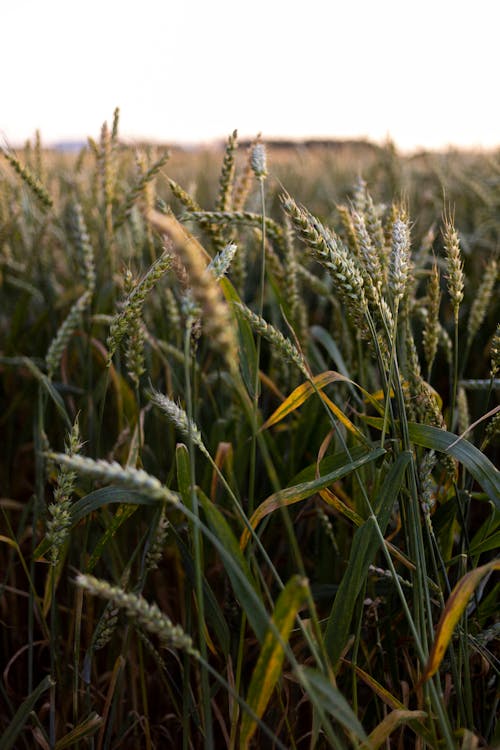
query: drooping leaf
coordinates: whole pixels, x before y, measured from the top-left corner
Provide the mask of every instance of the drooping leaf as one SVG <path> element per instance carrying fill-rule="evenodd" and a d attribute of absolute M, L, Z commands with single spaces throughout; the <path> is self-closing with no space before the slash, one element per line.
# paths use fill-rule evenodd
<path fill-rule="evenodd" d="M 427 680 L 437 672 L 452 637 L 453 632 L 463 613 L 472 594 L 484 576 L 495 570 L 500 570 L 500 558 L 471 571 L 461 578 L 454 588 L 449 597 L 437 626 L 435 638 L 424 673 L 421 679 L 422 682 Z"/>
<path fill-rule="evenodd" d="M 406 710 L 405 705 L 376 680 L 373 676 L 369 674 L 358 666 L 353 664 L 343 657 L 342 662 L 350 667 L 362 681 L 366 685 L 388 706 L 392 709 L 398 711 L 402 711 Z M 433 739 L 431 734 L 419 717 L 411 719 L 407 722 L 414 732 L 430 745 Z"/>
<path fill-rule="evenodd" d="M 457 435 L 428 425 L 409 423 L 408 428 L 411 441 L 416 444 L 424 447 L 447 453 L 463 464 L 478 483 L 488 495 L 498 509 L 500 509 L 500 472 L 486 456 L 475 446 L 467 440 L 459 440 Z"/>
<path fill-rule="evenodd" d="M 16 357 L 10 358 L 1 356 L 0 361 L 5 364 L 20 367 L 26 367 L 46 392 L 55 405 L 57 410 L 62 418 L 68 430 L 72 429 L 72 423 L 69 417 L 62 397 L 53 384 L 49 379 L 37 366 L 29 357 Z"/>
<path fill-rule="evenodd" d="M 258 507 L 250 519 L 251 526 L 255 528 L 262 519 L 280 507 L 288 506 L 310 497 L 334 482 L 364 465 L 376 460 L 385 453 L 385 449 L 377 448 L 366 453 L 361 457 L 338 468 L 330 473 L 308 482 L 292 486 L 273 494 Z M 241 535 L 240 546 L 244 549 L 251 533 L 246 528 Z"/>
<path fill-rule="evenodd" d="M 332 412 L 346 428 L 352 434 L 362 442 L 366 444 L 366 438 L 345 414 L 323 393 L 323 389 L 330 383 L 339 381 L 352 383 L 346 377 L 335 371 L 328 371 L 312 377 L 313 382 L 307 381 L 303 383 L 295 389 L 275 411 L 261 427 L 262 431 L 276 424 L 298 408 L 311 396 L 318 390 L 321 396 Z"/>
<path fill-rule="evenodd" d="M 272 618 L 272 626 L 267 630 L 258 660 L 253 672 L 248 691 L 247 702 L 250 707 L 258 718 L 262 717 L 280 675 L 285 655 L 283 644 L 287 644 L 296 615 L 307 598 L 307 580 L 299 576 L 293 576 L 279 595 Z M 242 719 L 240 735 L 240 750 L 246 750 L 252 737 L 257 729 L 257 722 L 250 714 L 245 713 Z"/>
<path fill-rule="evenodd" d="M 494 504 L 496 508 L 500 510 L 500 472 L 486 456 L 473 443 L 459 438 L 456 434 L 428 425 L 413 423 L 409 422 L 407 426 L 411 442 L 422 447 L 449 454 L 465 467 L 478 483 Z M 363 416 L 364 422 L 377 429 L 382 429 L 383 420 L 377 417 L 371 417 Z"/>

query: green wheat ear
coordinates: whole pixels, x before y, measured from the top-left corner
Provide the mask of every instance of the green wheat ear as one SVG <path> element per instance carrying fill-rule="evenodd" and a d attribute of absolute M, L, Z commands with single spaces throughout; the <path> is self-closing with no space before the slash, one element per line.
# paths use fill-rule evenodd
<path fill-rule="evenodd" d="M 451 217 L 445 217 L 445 221 L 443 233 L 447 270 L 447 282 L 448 292 L 452 305 L 455 321 L 458 322 L 459 311 L 460 305 L 463 299 L 464 287 L 464 281 L 463 264 L 460 247 L 459 237 L 452 220 Z"/>
<path fill-rule="evenodd" d="M 53 201 L 47 190 L 36 175 L 32 173 L 28 167 L 21 165 L 20 161 L 13 155 L 9 153 L 4 149 L 0 147 L 0 151 L 8 162 L 31 192 L 39 202 L 44 211 L 48 210 L 53 207 Z"/>
<path fill-rule="evenodd" d="M 226 211 L 231 209 L 232 205 L 232 192 L 234 183 L 235 165 L 235 154 L 237 147 L 237 130 L 234 130 L 227 141 L 221 174 L 219 184 L 219 194 L 216 203 L 216 210 L 221 211 Z"/>
<path fill-rule="evenodd" d="M 182 650 L 195 657 L 199 655 L 193 644 L 192 640 L 179 625 L 174 625 L 170 619 L 161 611 L 156 604 L 149 604 L 143 597 L 136 594 L 126 592 L 118 586 L 113 586 L 106 582 L 89 575 L 79 574 L 76 579 L 76 584 L 83 588 L 91 594 L 105 599 L 113 603 L 116 608 L 123 609 L 132 622 L 151 633 L 157 636 L 164 647 L 172 647 Z"/>

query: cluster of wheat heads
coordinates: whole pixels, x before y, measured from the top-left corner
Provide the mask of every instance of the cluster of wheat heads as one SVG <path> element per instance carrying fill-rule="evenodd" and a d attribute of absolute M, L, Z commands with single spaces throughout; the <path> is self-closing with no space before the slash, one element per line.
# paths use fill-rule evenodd
<path fill-rule="evenodd" d="M 485 747 L 498 741 L 497 561 L 500 482 L 495 466 L 500 359 L 494 222 L 475 181 L 464 214 L 416 200 L 417 187 L 444 173 L 439 160 L 404 177 L 411 165 L 388 151 L 366 167 L 380 198 L 353 174 L 349 192 L 324 198 L 327 174 L 314 174 L 297 200 L 293 185 L 276 181 L 260 138 L 240 154 L 236 132 L 227 140 L 218 181 L 208 190 L 170 170 L 169 154 L 156 148 L 127 149 L 119 140 L 119 112 L 69 165 L 44 152 L 38 138 L 19 155 L 4 150 L 0 188 L 2 428 L 6 436 L 2 470 L 1 599 L 3 630 L 1 747 L 295 747 Z M 494 206 L 496 162 L 478 183 Z M 464 156 L 448 192 L 462 186 L 470 165 Z M 407 201 L 392 193 L 408 179 Z"/>

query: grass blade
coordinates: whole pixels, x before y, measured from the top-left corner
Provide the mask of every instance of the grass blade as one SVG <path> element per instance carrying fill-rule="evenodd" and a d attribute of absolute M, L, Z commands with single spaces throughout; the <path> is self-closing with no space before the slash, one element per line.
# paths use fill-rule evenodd
<path fill-rule="evenodd" d="M 42 694 L 55 684 L 52 678 L 49 675 L 45 677 L 21 705 L 7 728 L 2 735 L 0 742 L 0 750 L 9 750 L 13 747 L 19 735 L 23 729 L 31 712 L 34 708 L 36 703 Z"/>
<path fill-rule="evenodd" d="M 296 616 L 306 599 L 307 589 L 307 580 L 299 576 L 294 576 L 287 584 L 278 598 L 272 620 L 273 627 L 267 631 L 257 663 L 253 672 L 246 701 L 257 717 L 262 717 L 280 675 L 285 655 L 283 644 L 288 642 L 291 630 Z M 240 742 L 240 750 L 247 750 L 249 743 L 257 728 L 257 722 L 248 714 L 244 714 L 241 725 Z M 278 631 L 280 638 L 278 638 L 276 631 Z"/>
<path fill-rule="evenodd" d="M 473 570 L 463 576 L 454 588 L 446 604 L 436 629 L 435 639 L 421 682 L 427 681 L 437 672 L 452 637 L 453 632 L 461 617 L 473 592 L 484 576 L 495 570 L 500 570 L 500 560 L 494 560 L 489 563 Z"/>
<path fill-rule="evenodd" d="M 311 396 L 318 390 L 322 398 L 334 414 L 349 432 L 366 444 L 366 438 L 351 421 L 322 391 L 330 383 L 339 381 L 351 383 L 346 377 L 334 371 L 328 371 L 312 377 L 312 382 L 307 381 L 296 388 L 275 411 L 262 426 L 261 430 L 266 429 L 276 424 L 298 408 Z"/>
<path fill-rule="evenodd" d="M 333 664 L 337 663 L 346 642 L 357 598 L 366 580 L 369 566 L 374 560 L 380 545 L 380 539 L 377 533 L 374 518 L 370 517 L 354 534 L 348 565 L 336 594 L 325 632 L 325 645 Z M 374 507 L 381 532 L 384 533 L 390 517 L 391 510 L 400 490 L 408 464 L 411 458 L 411 453 L 401 453 L 389 472 L 381 488 Z"/>
<path fill-rule="evenodd" d="M 315 701 L 322 707 L 324 711 L 332 716 L 345 730 L 353 735 L 357 740 L 366 741 L 367 736 L 360 722 L 347 701 L 337 688 L 330 682 L 326 676 L 315 669 L 307 667 L 301 667 L 301 672 L 307 682 L 308 690 Z"/>
<path fill-rule="evenodd" d="M 364 465 L 376 460 L 381 456 L 385 454 L 385 450 L 381 448 L 376 448 L 356 460 L 346 464 L 328 474 L 311 481 L 289 487 L 269 496 L 256 510 L 249 521 L 254 529 L 262 519 L 280 507 L 288 506 L 310 497 L 334 482 Z M 241 549 L 245 548 L 250 536 L 250 532 L 246 528 L 242 534 L 240 541 Z"/>
<path fill-rule="evenodd" d="M 241 576 L 245 578 L 251 588 L 256 592 L 257 586 L 246 560 L 241 551 L 236 538 L 224 517 L 216 507 L 206 496 L 202 491 L 198 489 L 198 498 L 207 519 L 208 525 L 228 554 L 221 558 L 231 581 L 235 594 L 246 613 L 249 621 L 259 641 L 263 640 L 267 627 L 267 623 L 263 616 L 262 611 L 256 608 L 254 602 L 248 595 L 248 587 L 242 585 Z"/>
<path fill-rule="evenodd" d="M 407 724 L 412 721 L 424 719 L 427 715 L 426 711 L 414 710 L 403 710 L 399 709 L 393 711 L 384 718 L 380 724 L 369 734 L 368 741 L 364 746 L 369 750 L 378 750 L 388 739 L 394 730 L 403 724 Z"/>
<path fill-rule="evenodd" d="M 411 441 L 421 446 L 450 454 L 458 461 L 463 464 L 478 483 L 488 495 L 498 509 L 500 509 L 500 472 L 482 452 L 470 442 L 465 440 L 458 440 L 457 435 L 428 425 L 409 423 L 408 428 Z"/>

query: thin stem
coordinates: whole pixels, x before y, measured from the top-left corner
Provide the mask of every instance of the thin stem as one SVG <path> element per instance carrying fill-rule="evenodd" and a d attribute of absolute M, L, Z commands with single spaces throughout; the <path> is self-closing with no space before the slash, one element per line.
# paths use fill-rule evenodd
<path fill-rule="evenodd" d="M 455 414 L 457 395 L 459 374 L 458 355 L 459 340 L 458 317 L 455 317 L 454 336 L 454 342 L 452 384 L 451 400 L 449 417 L 448 422 L 448 427 L 450 431 L 453 431 L 455 418 Z"/>
<path fill-rule="evenodd" d="M 207 647 L 204 633 L 205 629 L 204 602 L 202 574 L 203 566 L 203 554 L 201 536 L 199 527 L 196 523 L 193 527 L 193 542 L 195 566 L 195 585 L 199 619 L 199 634 L 200 650 L 203 660 L 201 667 L 201 688 L 204 720 L 205 738 L 205 746 L 207 750 L 214 750 L 213 737 L 213 729 L 208 672 L 205 666 L 207 659 Z M 196 491 L 195 456 L 195 449 L 192 428 L 194 423 L 193 416 L 193 405 L 190 368 L 191 354 L 191 338 L 192 320 L 188 319 L 185 332 L 184 351 L 184 366 L 186 397 L 186 403 L 188 418 L 188 447 L 190 467 L 190 486 L 192 511 L 194 516 L 199 520 L 199 509 Z"/>
<path fill-rule="evenodd" d="M 253 399 L 254 429 L 252 437 L 250 460 L 250 469 L 248 501 L 249 516 L 253 513 L 255 501 L 256 456 L 257 450 L 257 439 L 256 430 L 260 389 L 259 375 L 260 371 L 261 341 L 261 337 L 257 335 L 255 368 L 253 388 Z M 264 177 L 259 178 L 262 223 L 261 228 L 261 261 L 259 294 L 258 315 L 263 318 L 265 292 L 266 258 L 265 245 L 266 247 L 266 225 L 265 204 Z"/>

